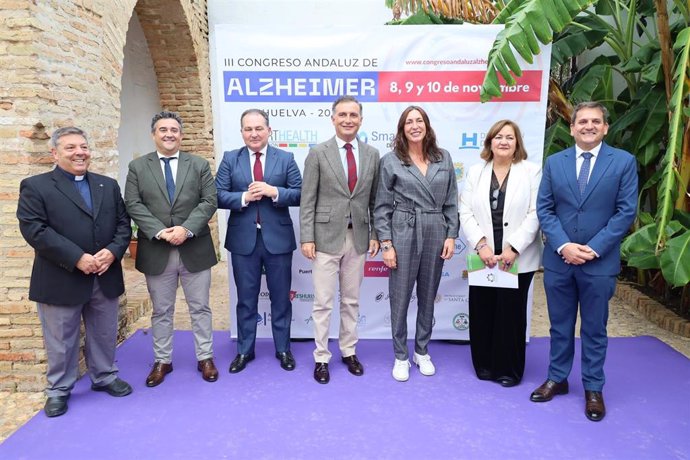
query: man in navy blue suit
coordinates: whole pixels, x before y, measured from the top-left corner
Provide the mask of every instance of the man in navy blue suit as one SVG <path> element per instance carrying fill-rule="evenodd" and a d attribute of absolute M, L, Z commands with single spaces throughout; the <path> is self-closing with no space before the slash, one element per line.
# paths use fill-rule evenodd
<path fill-rule="evenodd" d="M 568 392 L 568 378 L 574 358 L 574 331 L 579 303 L 581 322 L 581 370 L 585 396 L 585 415 L 591 421 L 601 421 L 606 414 L 602 391 L 605 381 L 603 368 L 607 349 L 607 336 L 608 302 L 615 290 L 616 276 L 620 271 L 620 243 L 635 219 L 638 188 L 636 160 L 630 153 L 611 147 L 602 141 L 608 130 L 607 109 L 597 102 L 585 102 L 575 107 L 571 122 L 571 133 L 577 145 L 549 157 L 546 162 L 537 200 L 537 213 L 546 241 L 543 260 L 545 289 L 551 326 L 550 362 L 547 380 L 530 395 L 533 402 L 549 402 L 554 396 Z"/>
<path fill-rule="evenodd" d="M 283 369 L 290 371 L 295 368 L 295 361 L 290 349 L 290 329 L 292 317 L 292 307 L 290 297 L 292 254 L 296 247 L 293 223 L 289 213 L 289 206 L 298 206 L 300 202 L 302 179 L 293 154 L 268 145 L 271 132 L 268 115 L 260 109 L 248 109 L 241 116 L 241 131 L 245 146 L 236 150 L 225 152 L 216 177 L 219 209 L 231 209 L 224 246 L 230 253 L 237 293 L 238 352 L 230 366 L 229 373 L 240 373 L 255 356 L 255 344 L 257 324 L 258 298 L 260 292 L 262 269 L 264 269 L 271 302 L 271 322 L 276 354 Z"/>

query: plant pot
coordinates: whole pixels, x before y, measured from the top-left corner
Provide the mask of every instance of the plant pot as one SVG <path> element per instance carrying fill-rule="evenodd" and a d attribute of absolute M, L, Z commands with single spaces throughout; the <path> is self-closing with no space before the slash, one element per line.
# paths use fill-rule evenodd
<path fill-rule="evenodd" d="M 129 244 L 129 251 L 131 259 L 135 260 L 136 258 L 138 246 L 138 240 L 131 240 Z"/>

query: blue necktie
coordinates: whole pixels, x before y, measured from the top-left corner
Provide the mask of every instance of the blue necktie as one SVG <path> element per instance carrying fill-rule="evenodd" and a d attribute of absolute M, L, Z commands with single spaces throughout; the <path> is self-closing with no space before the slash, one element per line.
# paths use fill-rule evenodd
<path fill-rule="evenodd" d="M 577 180 L 581 195 L 583 195 L 588 181 L 590 169 L 591 159 L 593 155 L 589 152 L 583 152 L 582 156 L 584 160 L 581 166 L 579 174 Z"/>
<path fill-rule="evenodd" d="M 166 187 L 168 194 L 171 205 L 172 204 L 175 192 L 175 184 L 170 163 L 171 160 L 175 160 L 177 158 L 160 158 L 165 164 L 164 168 L 165 174 Z"/>

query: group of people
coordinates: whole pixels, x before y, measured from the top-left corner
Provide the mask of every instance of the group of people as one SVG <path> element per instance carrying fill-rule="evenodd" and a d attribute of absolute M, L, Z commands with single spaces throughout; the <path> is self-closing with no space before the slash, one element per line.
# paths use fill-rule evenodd
<path fill-rule="evenodd" d="M 532 393 L 530 400 L 541 403 L 566 392 L 574 354 L 574 327 L 579 307 L 582 320 L 582 375 L 587 419 L 598 421 L 604 417 L 603 385 L 608 305 L 620 267 L 619 246 L 636 213 L 637 181 L 636 163 L 632 155 L 602 142 L 608 128 L 606 108 L 598 103 L 582 103 L 574 109 L 570 128 L 576 145 L 548 158 L 543 168 L 528 160 L 520 130 L 512 120 L 500 120 L 487 131 L 481 162 L 469 170 L 459 204 L 454 166 L 449 152 L 439 147 L 427 113 L 419 106 L 406 107 L 399 119 L 392 151 L 383 156 L 356 136 L 362 123 L 362 104 L 353 97 L 343 95 L 331 106 L 334 137 L 309 149 L 302 176 L 292 153 L 270 146 L 271 129 L 268 115 L 260 109 L 247 109 L 239 118 L 244 147 L 224 153 L 215 180 L 207 160 L 180 150 L 184 124 L 176 113 L 163 111 L 152 118 L 151 133 L 157 150 L 130 162 L 123 200 L 116 180 L 88 171 L 91 156 L 85 132 L 73 127 L 56 129 L 50 140 L 56 169 L 21 181 L 17 215 L 22 234 L 36 252 L 29 297 L 37 302 L 48 359 L 46 416 L 62 416 L 78 376 L 79 324 L 83 316 L 86 331 L 85 352 L 92 389 L 120 397 L 132 392 L 131 386 L 118 377 L 114 361 L 119 297 L 124 291 L 121 262 L 131 235 L 130 218 L 138 227 L 139 248 L 135 268 L 144 273 L 153 307 L 151 326 L 155 359 L 145 385 L 158 386 L 172 370 L 173 317 L 177 287 L 181 283 L 191 316 L 198 370 L 205 381 L 215 382 L 219 374 L 213 359 L 212 322 L 209 304 L 210 270 L 217 260 L 208 223 L 218 208 L 230 210 L 224 247 L 230 252 L 237 297 L 237 352 L 228 372 L 241 373 L 255 357 L 258 301 L 263 273 L 269 290 L 275 357 L 285 371 L 295 370 L 296 362 L 290 348 L 292 253 L 298 248 L 289 207 L 299 206 L 301 253 L 313 263 L 314 380 L 324 385 L 330 382 L 328 337 L 338 282 L 340 323 L 338 342 L 342 361 L 352 375 L 363 376 L 364 366 L 356 354 L 359 300 L 365 260 L 380 253 L 388 269 L 394 359 L 392 377 L 402 382 L 411 378 L 406 317 L 415 285 L 418 305 L 412 361 L 425 377 L 436 373 L 429 351 L 434 315 L 434 305 L 445 260 L 451 259 L 460 227 L 485 266 L 507 270 L 517 265 L 518 289 L 470 286 L 470 352 L 477 377 L 509 387 L 519 384 L 524 373 L 527 296 L 534 273 L 542 264 L 552 333 L 548 379 Z"/>

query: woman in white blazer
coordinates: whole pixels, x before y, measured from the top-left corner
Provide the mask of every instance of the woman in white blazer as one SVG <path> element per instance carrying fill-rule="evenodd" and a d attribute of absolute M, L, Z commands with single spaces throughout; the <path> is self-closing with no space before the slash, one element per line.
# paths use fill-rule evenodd
<path fill-rule="evenodd" d="M 487 133 L 481 158 L 485 161 L 470 168 L 461 196 L 460 211 L 461 226 L 470 247 L 475 250 L 486 266 L 493 267 L 498 264 L 501 269 L 508 270 L 515 263 L 518 268 L 518 289 L 469 286 L 470 339 L 473 364 L 479 379 L 496 381 L 506 388 L 517 385 L 523 377 L 525 361 L 525 340 L 528 292 L 534 273 L 540 266 L 542 247 L 536 210 L 536 199 L 541 176 L 541 166 L 528 161 L 519 127 L 511 120 L 501 120 L 493 125 Z"/>

